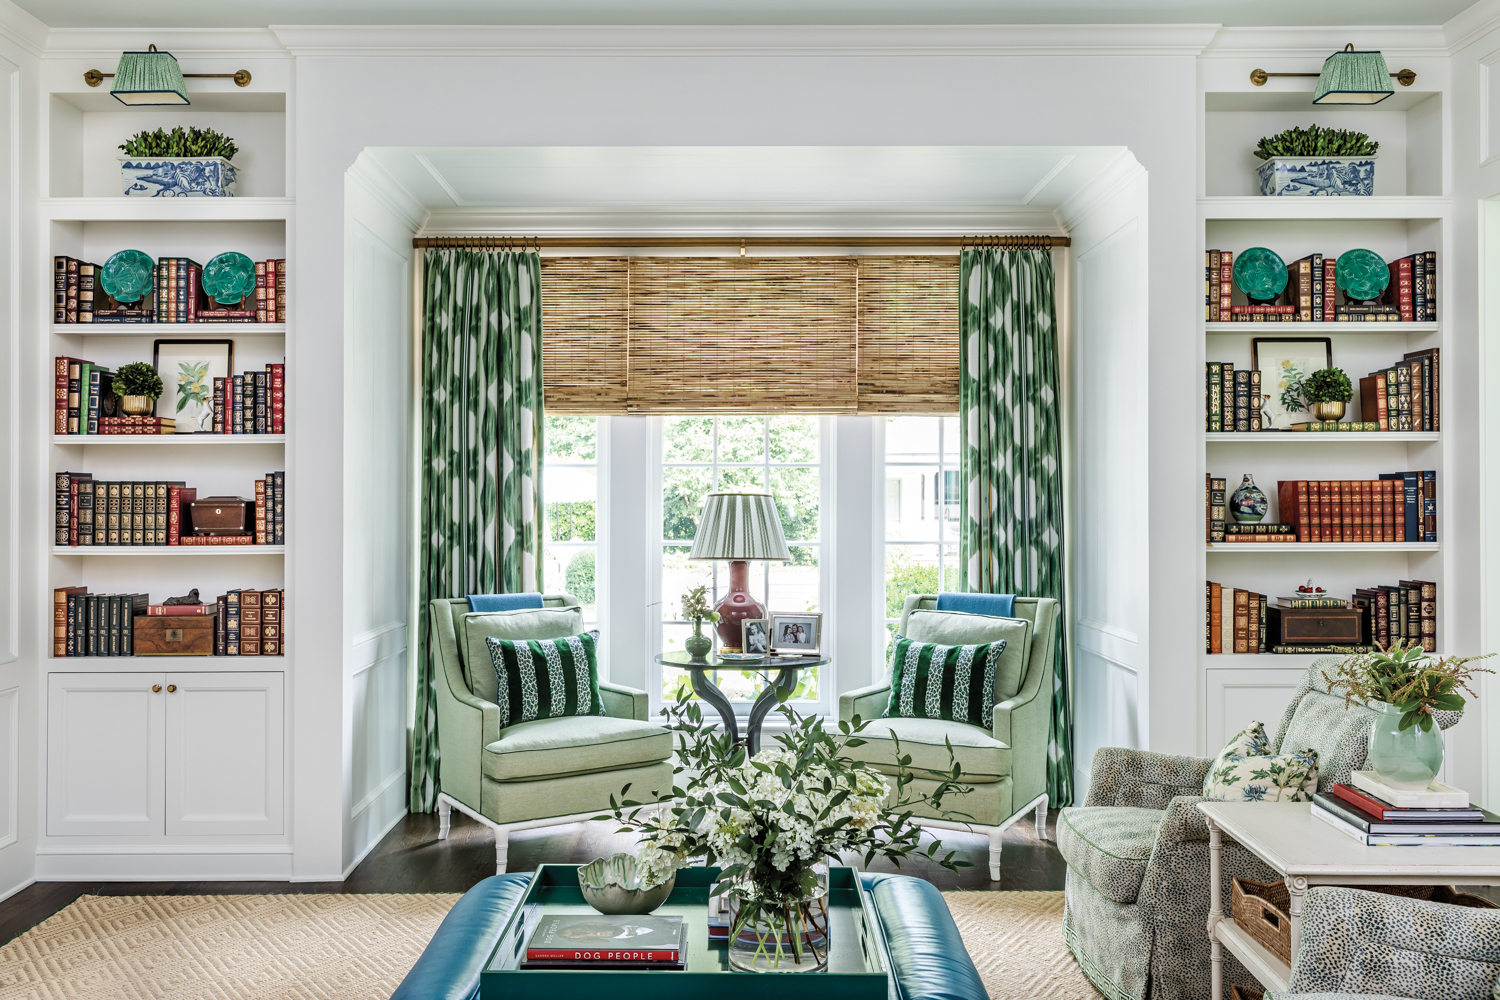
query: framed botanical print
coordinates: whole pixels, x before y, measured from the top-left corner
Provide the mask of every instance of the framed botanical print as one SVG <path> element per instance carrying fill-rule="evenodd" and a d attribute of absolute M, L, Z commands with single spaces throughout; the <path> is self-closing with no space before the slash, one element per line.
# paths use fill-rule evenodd
<path fill-rule="evenodd" d="M 154 344 L 154 364 L 163 384 L 163 391 L 157 405 L 156 414 L 175 419 L 175 433 L 212 433 L 214 378 L 229 378 L 233 370 L 234 341 L 227 339 L 214 340 L 156 340 Z"/>
<path fill-rule="evenodd" d="M 1258 337 L 1251 340 L 1251 370 L 1260 372 L 1262 425 L 1265 430 L 1288 430 L 1293 424 L 1314 419 L 1307 406 L 1301 385 L 1312 372 L 1333 367 L 1330 337 Z"/>

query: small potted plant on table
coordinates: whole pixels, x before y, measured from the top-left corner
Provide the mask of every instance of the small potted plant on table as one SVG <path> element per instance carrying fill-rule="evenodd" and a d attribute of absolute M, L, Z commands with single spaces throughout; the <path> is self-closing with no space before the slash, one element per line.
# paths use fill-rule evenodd
<path fill-rule="evenodd" d="M 686 651 L 696 660 L 704 659 L 713 649 L 712 639 L 703 633 L 702 625 L 705 620 L 716 624 L 721 616 L 709 607 L 706 595 L 706 586 L 699 586 L 685 593 L 681 599 L 681 609 L 684 619 L 692 621 L 694 626 L 694 632 L 684 643 Z"/>
<path fill-rule="evenodd" d="M 1340 421 L 1344 415 L 1346 405 L 1352 398 L 1352 384 L 1346 373 L 1338 368 L 1326 368 L 1311 373 L 1302 381 L 1303 394 L 1315 419 L 1321 421 Z"/>
<path fill-rule="evenodd" d="M 164 387 L 162 380 L 154 367 L 148 363 L 138 362 L 122 366 L 113 378 L 113 388 L 120 401 L 120 408 L 126 415 L 147 416 L 153 413 L 156 400 L 160 397 Z"/>
<path fill-rule="evenodd" d="M 1374 163 L 1380 145 L 1365 134 L 1351 130 L 1323 128 L 1312 124 L 1308 129 L 1294 128 L 1275 135 L 1261 138 L 1254 155 L 1265 162 L 1258 169 L 1260 194 L 1273 196 L 1373 196 Z"/>
<path fill-rule="evenodd" d="M 176 127 L 169 133 L 162 129 L 139 132 L 118 147 L 126 154 L 120 158 L 124 195 L 135 197 L 177 197 L 190 196 L 231 197 L 236 194 L 238 170 L 229 162 L 238 150 L 233 140 L 211 129 Z"/>

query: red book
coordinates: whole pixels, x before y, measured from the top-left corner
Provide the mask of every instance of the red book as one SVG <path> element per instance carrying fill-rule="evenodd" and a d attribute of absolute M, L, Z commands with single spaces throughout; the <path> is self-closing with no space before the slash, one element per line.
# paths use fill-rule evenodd
<path fill-rule="evenodd" d="M 204 616 L 217 613 L 217 605 L 148 605 L 146 611 L 147 616 L 166 617 L 189 616 Z"/>
<path fill-rule="evenodd" d="M 254 482 L 255 494 L 255 506 L 254 519 L 255 543 L 259 545 L 267 545 L 266 534 L 266 480 L 257 478 Z"/>
<path fill-rule="evenodd" d="M 267 262 L 259 261 L 254 263 L 255 277 L 255 320 L 259 323 L 267 322 L 266 298 L 268 275 Z M 274 263 L 269 274 L 274 274 Z"/>
<path fill-rule="evenodd" d="M 187 284 L 185 297 L 186 317 L 186 322 L 197 322 L 197 296 L 201 283 L 201 270 L 199 266 L 190 263 L 187 267 Z"/>
<path fill-rule="evenodd" d="M 602 963 L 676 963 L 680 961 L 680 952 L 675 950 L 575 949 L 529 949 L 526 953 L 526 961 L 560 960 L 584 962 L 595 961 Z"/>
<path fill-rule="evenodd" d="M 250 545 L 254 543 L 254 535 L 223 536 L 181 535 L 179 544 L 185 546 L 238 545 Z"/>
<path fill-rule="evenodd" d="M 1323 321 L 1334 322 L 1337 299 L 1336 272 L 1337 260 L 1335 256 L 1329 256 L 1324 258 L 1323 305 Z"/>
<path fill-rule="evenodd" d="M 276 294 L 278 285 L 277 278 L 276 262 L 273 258 L 266 261 L 266 297 L 265 301 L 267 313 L 267 322 L 276 322 Z"/>
<path fill-rule="evenodd" d="M 181 528 L 184 523 L 190 524 L 190 505 L 196 498 L 197 489 L 175 485 L 168 485 L 168 524 L 167 545 L 179 545 L 182 534 Z"/>
<path fill-rule="evenodd" d="M 1389 263 L 1390 281 L 1384 298 L 1387 303 L 1397 305 L 1400 311 L 1400 320 L 1406 322 L 1415 321 L 1412 257 L 1408 256 Z"/>
<path fill-rule="evenodd" d="M 271 370 L 270 386 L 271 420 L 271 433 L 278 434 L 284 434 L 284 363 L 273 363 L 268 366 Z"/>
<path fill-rule="evenodd" d="M 1331 790 L 1332 795 L 1365 813 L 1374 821 L 1406 821 L 1413 820 L 1411 813 L 1415 812 L 1423 814 L 1436 813 L 1456 821 L 1464 821 L 1471 815 L 1474 821 L 1481 821 L 1484 813 L 1476 808 L 1466 810 L 1460 809 L 1429 809 L 1396 807 L 1372 797 L 1347 784 L 1335 784 Z M 1415 821 L 1432 821 L 1425 816 Z"/>
<path fill-rule="evenodd" d="M 1220 255 L 1220 313 L 1221 319 L 1226 319 L 1231 315 L 1232 305 L 1233 281 L 1232 273 L 1233 267 L 1233 254 L 1229 251 L 1222 251 Z"/>

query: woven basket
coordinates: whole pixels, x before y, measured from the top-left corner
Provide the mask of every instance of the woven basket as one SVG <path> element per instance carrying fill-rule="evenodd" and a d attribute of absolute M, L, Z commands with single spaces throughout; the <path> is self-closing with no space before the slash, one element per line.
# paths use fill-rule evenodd
<path fill-rule="evenodd" d="M 1290 892 L 1281 882 L 1266 884 L 1236 877 L 1232 883 L 1231 913 L 1235 924 L 1257 942 L 1287 965 L 1291 964 L 1290 921 L 1288 914 L 1290 904 Z"/>
<path fill-rule="evenodd" d="M 1262 990 L 1251 987 L 1245 987 L 1232 984 L 1229 989 L 1228 1000 L 1263 1000 L 1264 994 Z"/>
<path fill-rule="evenodd" d="M 1265 884 L 1235 877 L 1232 884 L 1231 912 L 1235 924 L 1283 962 L 1291 965 L 1290 926 L 1290 895 L 1284 883 Z M 1361 885 L 1352 888 L 1438 903 L 1476 908 L 1500 908 L 1488 899 L 1473 894 L 1458 892 L 1454 887 L 1445 885 Z"/>

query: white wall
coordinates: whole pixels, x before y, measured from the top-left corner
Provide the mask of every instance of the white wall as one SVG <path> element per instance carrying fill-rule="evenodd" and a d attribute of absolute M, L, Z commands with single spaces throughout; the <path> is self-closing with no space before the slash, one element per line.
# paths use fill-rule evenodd
<path fill-rule="evenodd" d="M 348 171 L 343 198 L 345 266 L 343 386 L 344 390 L 344 565 L 343 632 L 347 646 L 343 661 L 343 828 L 341 868 L 347 874 L 406 810 L 408 654 L 412 568 L 410 564 L 411 498 L 410 445 L 412 387 L 411 238 L 415 230 L 405 205 L 381 184 L 381 176 L 362 161 Z"/>

